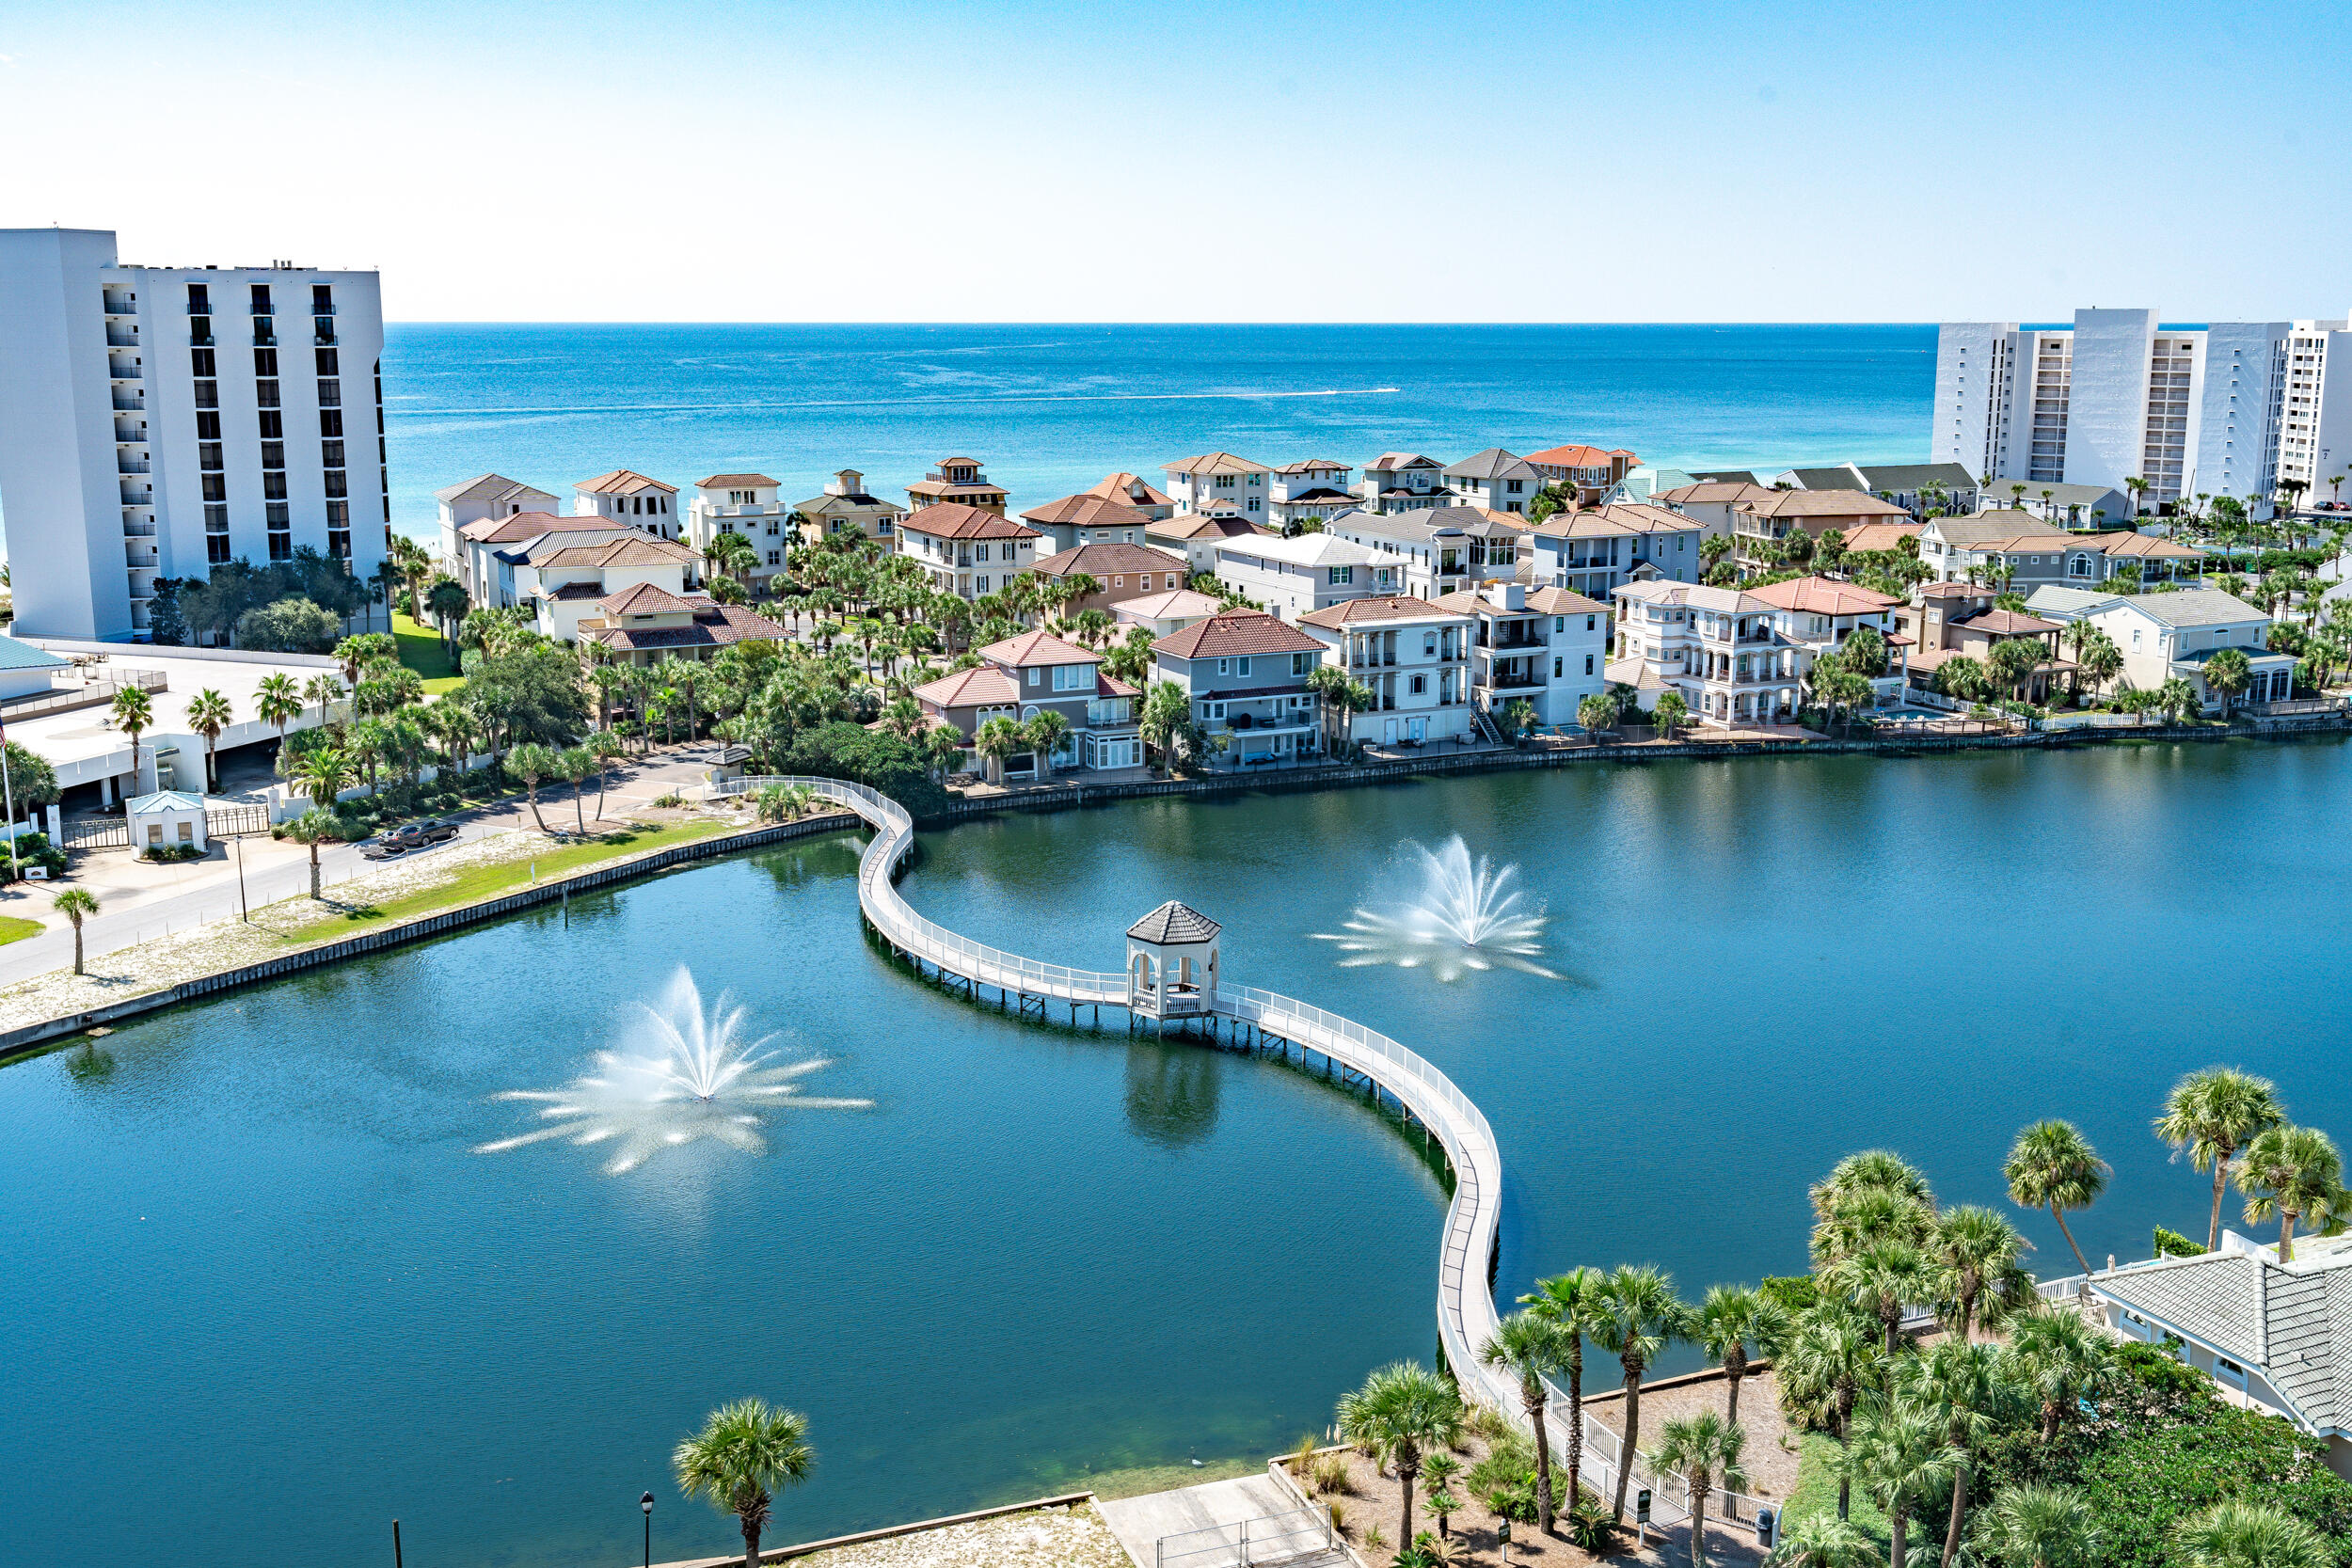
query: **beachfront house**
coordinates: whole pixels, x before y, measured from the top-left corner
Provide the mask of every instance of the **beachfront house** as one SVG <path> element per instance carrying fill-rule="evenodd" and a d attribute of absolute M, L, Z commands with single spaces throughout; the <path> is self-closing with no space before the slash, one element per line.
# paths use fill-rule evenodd
<path fill-rule="evenodd" d="M 1611 614 L 1607 605 L 1564 590 L 1506 581 L 1452 593 L 1435 601 L 1438 608 L 1469 615 L 1471 621 L 1471 694 L 1474 705 L 1503 727 L 1512 703 L 1528 701 L 1537 726 L 1574 725 L 1581 700 L 1606 689 Z"/>
<path fill-rule="evenodd" d="M 1699 523 L 1703 537 L 1730 537 L 1734 531 L 1734 512 L 1740 505 L 1772 498 L 1772 490 L 1744 478 L 1722 479 L 1702 476 L 1692 482 L 1653 493 L 1652 501 Z"/>
<path fill-rule="evenodd" d="M 1058 613 L 1071 619 L 1089 610 L 1109 610 L 1115 603 L 1154 591 L 1165 592 L 1184 588 L 1189 571 L 1183 556 L 1143 545 L 1115 542 L 1085 545 L 1038 560 L 1032 570 L 1041 582 L 1089 576 L 1097 583 L 1096 591 L 1070 600 Z"/>
<path fill-rule="evenodd" d="M 764 593 L 772 578 L 784 571 L 789 542 L 788 507 L 778 499 L 779 481 L 758 473 L 716 473 L 698 483 L 686 514 L 684 543 L 699 556 L 704 554 L 720 534 L 730 531 L 744 538 L 755 552 L 748 583 L 755 593 Z"/>
<path fill-rule="evenodd" d="M 537 543 L 523 559 L 514 563 L 510 579 L 518 604 L 532 610 L 536 631 L 558 641 L 578 641 L 582 621 L 600 615 L 599 603 L 627 589 L 646 586 L 675 599 L 684 594 L 698 558 L 684 545 L 633 533 L 592 543 L 576 543 L 570 535 L 558 534 Z"/>
<path fill-rule="evenodd" d="M 1920 540 L 1921 557 L 1945 579 L 1996 578 L 2022 594 L 2044 584 L 2088 588 L 2137 578 L 2140 582 L 2174 581 L 2201 575 L 2204 560 L 2202 551 L 2169 540 L 2130 531 L 2077 532 L 2056 529 L 2026 512 L 2004 510 L 1957 517 L 1927 518 Z"/>
<path fill-rule="evenodd" d="M 1608 666 L 1609 680 L 1634 688 L 1640 707 L 1652 710 L 1665 690 L 1677 691 L 1702 726 L 1724 728 L 1795 721 L 1802 696 L 1797 649 L 1776 635 L 1773 623 L 1779 607 L 1740 590 L 1651 579 L 1624 584 L 1613 592 L 1618 610 L 1618 658 Z"/>
<path fill-rule="evenodd" d="M 2077 1301 L 2119 1338 L 2161 1347 L 2215 1381 L 2225 1402 L 2280 1417 L 2326 1444 L 2328 1466 L 2338 1475 L 2352 1480 L 2352 1237 L 2296 1237 L 2290 1262 L 2280 1263 L 2277 1247 L 2225 1229 L 2219 1249 L 2193 1257 L 2161 1258 L 2052 1283 L 2043 1291 L 2065 1302 Z"/>
<path fill-rule="evenodd" d="M 1337 732 L 1338 709 L 1327 713 L 1327 743 L 1335 736 L 1354 744 L 1413 748 L 1432 741 L 1467 740 L 1473 735 L 1475 707 L 1471 696 L 1470 652 L 1474 624 L 1471 615 L 1414 596 L 1384 595 L 1349 600 L 1300 617 L 1297 628 L 1326 646 L 1322 662 L 1337 665 L 1372 692 L 1373 705 L 1351 717 L 1344 736 Z"/>
<path fill-rule="evenodd" d="M 964 770 L 983 770 L 993 783 L 1073 768 L 1104 769 L 1141 766 L 1142 756 L 1136 723 L 1136 689 L 1104 674 L 1099 655 L 1046 632 L 1037 629 L 977 649 L 981 664 L 947 674 L 914 689 L 913 695 L 930 721 L 951 724 L 965 737 Z M 1048 758 L 1025 749 L 997 763 L 986 762 L 970 744 L 984 722 L 1000 717 L 1023 724 L 1047 711 L 1058 712 L 1069 726 L 1064 740 Z"/>
<path fill-rule="evenodd" d="M 1568 443 L 1529 454 L 1524 461 L 1534 470 L 1544 488 L 1565 484 L 1572 489 L 1576 505 L 1583 508 L 1605 504 L 1639 464 L 1635 453 L 1623 449 L 1606 450 L 1584 444 Z M 1652 491 L 1645 487 L 1638 496 L 1621 498 L 1648 501 Z"/>
<path fill-rule="evenodd" d="M 1358 505 L 1358 499 L 1349 487 L 1350 467 L 1329 460 L 1309 460 L 1284 465 L 1272 471 L 1267 510 L 1271 525 L 1279 531 L 1313 519 L 1327 519 Z"/>
<path fill-rule="evenodd" d="M 791 510 L 799 515 L 801 539 L 809 545 L 850 531 L 882 543 L 886 550 L 894 546 L 897 519 L 903 515 L 906 508 L 869 493 L 861 471 L 845 467 L 825 483 L 819 495 L 797 503 Z"/>
<path fill-rule="evenodd" d="M 1960 703 L 1943 694 L 1940 672 L 1954 657 L 1967 657 L 1983 666 L 2000 643 L 2024 639 L 2038 642 L 2040 659 L 2020 694 L 2027 703 L 2045 704 L 2057 680 L 2071 677 L 2075 665 L 2060 656 L 2059 640 L 2065 628 L 2060 623 L 1998 606 L 1995 590 L 1961 581 L 1925 584 L 1914 595 L 1914 609 L 1917 618 L 1916 645 L 1907 650 L 1908 695 L 1914 701 L 1948 708 Z"/>
<path fill-rule="evenodd" d="M 442 560 L 463 583 L 468 555 L 466 539 L 461 532 L 468 525 L 487 522 L 494 524 L 525 513 L 553 514 L 558 503 L 555 496 L 493 472 L 436 491 Z"/>
<path fill-rule="evenodd" d="M 677 541 L 684 528 L 675 504 L 677 487 L 628 469 L 615 469 L 574 485 L 574 515 L 601 518 L 662 540 Z"/>
<path fill-rule="evenodd" d="M 1166 465 L 1164 471 L 1177 516 L 1224 510 L 1253 523 L 1265 521 L 1272 470 L 1264 466 L 1222 450 Z"/>
<path fill-rule="evenodd" d="M 907 485 L 909 512 L 917 512 L 929 507 L 952 504 L 967 507 L 1003 518 L 1007 505 L 1007 492 L 989 480 L 980 460 L 966 456 L 940 459 L 922 480 Z"/>
<path fill-rule="evenodd" d="M 1366 466 L 1356 488 L 1366 511 L 1387 515 L 1447 503 L 1443 467 L 1422 454 L 1391 451 Z"/>
<path fill-rule="evenodd" d="M 2220 707 L 2222 699 L 2206 681 L 2206 666 L 2214 655 L 2223 648 L 2238 648 L 2249 664 L 2252 677 L 2233 704 L 2262 703 L 2290 699 L 2296 659 L 2291 655 L 2268 650 L 2266 641 L 2271 620 L 2264 611 L 2218 589 L 2197 589 L 2116 597 L 2088 611 L 2087 618 L 2109 636 L 2123 657 L 2122 679 L 2141 689 L 2153 689 L 2176 677 L 2189 681 L 2208 712 Z"/>
<path fill-rule="evenodd" d="M 1534 526 L 1524 540 L 1533 556 L 1530 578 L 1532 585 L 1559 588 L 1608 603 L 1615 587 L 1631 574 L 1641 531 L 1628 523 L 1613 520 L 1599 511 L 1556 512 Z"/>
<path fill-rule="evenodd" d="M 1332 517 L 1326 525 L 1327 533 L 1395 559 L 1402 568 L 1397 582 L 1404 593 L 1429 599 L 1478 582 L 1514 577 L 1527 526 L 1523 520 L 1468 506 L 1444 506 L 1384 515 L 1355 508 Z"/>
<path fill-rule="evenodd" d="M 1393 594 L 1403 590 L 1404 562 L 1325 531 L 1306 533 L 1294 538 L 1253 536 L 1225 540 L 1216 548 L 1216 578 L 1240 596 L 1281 619 L 1291 621 L 1333 603 L 1375 594 Z"/>
<path fill-rule="evenodd" d="M 951 500 L 911 512 L 898 521 L 899 552 L 920 563 L 937 590 L 969 600 L 1001 590 L 1016 576 L 1034 565 L 1041 534 L 1034 529 L 976 505 Z"/>
<path fill-rule="evenodd" d="M 606 543 L 630 536 L 633 531 L 600 517 L 529 512 L 467 522 L 458 529 L 454 574 L 475 608 L 513 608 L 521 602 L 515 573 L 550 540 L 559 541 L 553 546 Z"/>
<path fill-rule="evenodd" d="M 1441 470 L 1454 505 L 1483 508 L 1523 515 L 1544 485 L 1543 476 L 1527 461 L 1500 448 L 1489 448 Z"/>
<path fill-rule="evenodd" d="M 789 640 L 787 628 L 742 606 L 721 606 L 703 594 L 672 594 L 665 590 L 643 584 L 624 589 L 596 603 L 577 624 L 580 641 L 599 644 L 612 663 L 645 666 L 675 657 L 708 660 L 725 648 L 745 641 L 781 642 Z"/>
<path fill-rule="evenodd" d="M 1223 607 L 1217 597 L 1185 589 L 1151 594 L 1113 604 L 1110 609 L 1118 626 L 1115 636 L 1122 641 L 1135 627 L 1144 629 L 1154 642 L 1217 612 Z"/>
<path fill-rule="evenodd" d="M 1154 680 L 1174 682 L 1190 699 L 1193 715 L 1206 740 L 1208 760 L 1246 767 L 1269 766 L 1319 752 L 1320 704 L 1307 680 L 1322 659 L 1327 644 L 1304 631 L 1261 611 L 1227 610 L 1185 627 L 1153 644 Z"/>

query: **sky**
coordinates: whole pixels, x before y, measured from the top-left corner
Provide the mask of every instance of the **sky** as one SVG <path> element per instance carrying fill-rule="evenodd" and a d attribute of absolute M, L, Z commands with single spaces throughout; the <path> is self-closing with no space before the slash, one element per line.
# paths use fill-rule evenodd
<path fill-rule="evenodd" d="M 2352 161 L 2352 52 L 2331 47 L 2352 1 L 2295 7 L 1742 4 L 1245 4 L 1231 0 L 658 4 L 644 0 L 56 5 L 0 0 L 0 225 L 115 229 L 124 261 L 380 268 L 388 317 L 410 321 L 1216 321 L 1516 322 L 2047 320 L 2087 305 L 2150 305 L 2175 320 L 2342 316 L 2352 304 L 2352 204 L 2337 198 Z"/>

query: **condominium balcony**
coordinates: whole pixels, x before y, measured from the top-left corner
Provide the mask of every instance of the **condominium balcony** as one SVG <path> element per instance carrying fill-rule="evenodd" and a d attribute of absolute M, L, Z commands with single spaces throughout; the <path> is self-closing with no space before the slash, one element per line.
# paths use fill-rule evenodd
<path fill-rule="evenodd" d="M 310 308 L 310 313 L 314 317 L 331 317 L 337 314 L 337 306 L 332 302 L 320 303 L 314 300 Z"/>
<path fill-rule="evenodd" d="M 110 347 L 138 347 L 140 342 L 135 327 L 123 327 L 109 324 L 106 329 L 106 344 Z"/>
<path fill-rule="evenodd" d="M 121 474 L 143 474 L 151 471 L 151 462 L 147 457 L 118 453 L 118 472 Z"/>
<path fill-rule="evenodd" d="M 256 318 L 252 341 L 255 346 L 276 346 L 278 341 L 270 318 Z"/>
<path fill-rule="evenodd" d="M 159 563 L 159 555 L 153 546 L 132 544 L 126 544 L 126 563 L 129 568 L 154 569 Z"/>
<path fill-rule="evenodd" d="M 119 424 L 115 427 L 114 437 L 119 444 L 145 444 L 148 440 L 148 435 L 143 426 L 129 426 Z"/>
<path fill-rule="evenodd" d="M 210 330 L 192 330 L 189 337 L 189 342 L 192 347 L 211 347 L 215 345 L 215 338 Z"/>
<path fill-rule="evenodd" d="M 113 389 L 112 407 L 117 412 L 135 412 L 144 411 L 145 406 L 142 388 L 119 388 Z"/>
<path fill-rule="evenodd" d="M 261 299 L 250 301 L 248 307 L 248 313 L 257 317 L 272 316 L 277 313 L 270 299 L 266 295 Z"/>
<path fill-rule="evenodd" d="M 338 343 L 338 338 L 332 330 L 326 330 L 315 333 L 313 339 L 314 346 L 332 346 Z"/>
<path fill-rule="evenodd" d="M 214 309 L 207 296 L 196 296 L 189 299 L 186 304 L 186 313 L 191 316 L 208 316 L 214 313 Z"/>
<path fill-rule="evenodd" d="M 151 486 L 127 478 L 119 481 L 120 486 L 119 502 L 125 506 L 151 506 Z"/>
<path fill-rule="evenodd" d="M 130 297 L 108 293 L 103 297 L 103 310 L 109 315 L 135 315 L 136 309 L 135 301 Z"/>
<path fill-rule="evenodd" d="M 151 520 L 135 520 L 126 519 L 123 525 L 123 533 L 126 538 L 151 538 L 157 535 L 157 525 Z"/>

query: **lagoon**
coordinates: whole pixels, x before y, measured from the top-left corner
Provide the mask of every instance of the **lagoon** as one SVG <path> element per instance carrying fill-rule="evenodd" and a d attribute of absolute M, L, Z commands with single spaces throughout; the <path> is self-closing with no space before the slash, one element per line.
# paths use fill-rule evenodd
<path fill-rule="evenodd" d="M 681 871 L 547 912 L 147 1020 L 102 1042 L 0 1069 L 10 1399 L 0 1423 L 20 1500 L 0 1521 L 0 1555 L 14 1560 L 170 1542 L 199 1566 L 294 1551 L 364 1560 L 398 1515 L 418 1561 L 464 1565 L 624 1560 L 635 1550 L 637 1492 L 657 1492 L 657 1556 L 724 1551 L 732 1532 L 663 1480 L 666 1451 L 713 1402 L 754 1391 L 812 1414 L 818 1479 L 778 1507 L 777 1542 L 1078 1486 L 1104 1470 L 1261 1453 L 1325 1422 L 1332 1397 L 1379 1359 L 1428 1354 L 1439 1186 L 1413 1149 L 1359 1102 L 1264 1061 L 1020 1022 L 924 986 L 858 935 L 851 834 Z M 1568 1263 L 1657 1260 L 1687 1288 L 1804 1267 L 1804 1182 L 1855 1146 L 1895 1144 L 1952 1200 L 2000 1201 L 1997 1162 L 2016 1126 L 2042 1114 L 2078 1119 L 2117 1167 L 2112 1194 L 2076 1226 L 2087 1251 L 2143 1256 L 2150 1226 L 2201 1221 L 2202 1184 L 2146 1133 L 2162 1090 L 2186 1068 L 2227 1061 L 2274 1075 L 2302 1120 L 2352 1127 L 2340 917 L 2352 886 L 2337 840 L 2352 801 L 2344 742 L 2328 740 L 1581 768 L 1307 794 L 1149 802 L 973 823 L 928 836 L 904 889 L 918 911 L 983 941 L 1111 968 L 1128 921 L 1170 895 L 1221 919 L 1232 976 L 1343 1010 L 1422 1051 L 1488 1112 L 1509 1173 L 1498 1295 Z M 555 1142 L 487 1156 L 471 1150 L 528 1126 L 528 1109 L 492 1097 L 575 1077 L 629 1002 L 654 998 L 682 961 L 709 992 L 730 986 L 793 1056 L 830 1055 L 807 1092 L 874 1099 L 873 1109 L 778 1116 L 764 1157 L 705 1141 L 607 1175 L 604 1151 Z M 1548 912 L 1546 974 L 1339 967 L 1334 932 L 1425 844 L 1458 831 L 1471 850 L 1512 862 Z M 2071 1272 L 2048 1219 L 2019 1215 L 2043 1274 Z M 136 1508 L 87 1458 L 103 1449 L 139 1478 Z"/>

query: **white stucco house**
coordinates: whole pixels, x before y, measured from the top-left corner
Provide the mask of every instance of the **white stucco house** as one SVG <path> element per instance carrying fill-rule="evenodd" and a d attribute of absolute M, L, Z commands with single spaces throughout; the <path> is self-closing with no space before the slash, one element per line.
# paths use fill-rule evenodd
<path fill-rule="evenodd" d="M 2142 689 L 2153 689 L 2175 676 L 2185 679 L 2197 689 L 2207 710 L 2218 709 L 2222 700 L 2205 682 L 2206 666 L 2219 649 L 2235 648 L 2244 653 L 2253 673 L 2246 689 L 2233 699 L 2233 705 L 2283 700 L 2291 696 L 2296 657 L 2265 648 L 2270 619 L 2264 611 L 2218 589 L 2196 589 L 2171 593 L 2118 596 L 2089 611 L 2086 617 L 2107 633 L 2123 657 L 2122 679 Z"/>

